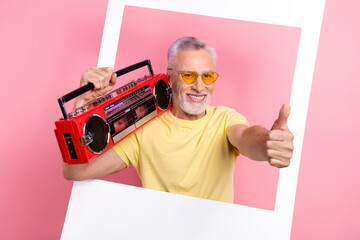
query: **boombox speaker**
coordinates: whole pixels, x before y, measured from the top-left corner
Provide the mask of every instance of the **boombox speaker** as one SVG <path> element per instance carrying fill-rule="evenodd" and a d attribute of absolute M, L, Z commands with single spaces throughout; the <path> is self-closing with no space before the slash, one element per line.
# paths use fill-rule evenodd
<path fill-rule="evenodd" d="M 58 99 L 59 104 L 63 117 L 55 122 L 55 133 L 57 140 L 64 162 L 71 164 L 81 164 L 89 162 L 91 159 L 104 152 L 133 132 L 141 127 L 170 108 L 171 104 L 171 91 L 165 74 L 160 74 L 154 75 L 150 61 L 147 60 L 122 69 L 116 72 L 117 77 L 142 67 L 147 66 L 150 74 L 134 80 L 108 93 L 103 96 L 99 97 L 67 114 L 64 104 L 76 97 L 90 90 L 94 89 L 94 85 L 90 83 L 75 90 Z"/>

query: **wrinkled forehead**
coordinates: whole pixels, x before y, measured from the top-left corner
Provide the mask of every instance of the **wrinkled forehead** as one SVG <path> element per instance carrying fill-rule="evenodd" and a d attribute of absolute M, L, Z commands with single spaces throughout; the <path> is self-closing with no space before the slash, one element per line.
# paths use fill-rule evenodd
<path fill-rule="evenodd" d="M 207 51 L 203 49 L 197 50 L 190 49 L 186 49 L 184 50 L 180 50 L 177 54 L 174 60 L 175 60 L 172 67 L 179 71 L 195 71 L 199 73 L 202 73 L 208 71 L 213 71 L 215 70 L 215 66 L 213 60 L 211 56 Z"/>

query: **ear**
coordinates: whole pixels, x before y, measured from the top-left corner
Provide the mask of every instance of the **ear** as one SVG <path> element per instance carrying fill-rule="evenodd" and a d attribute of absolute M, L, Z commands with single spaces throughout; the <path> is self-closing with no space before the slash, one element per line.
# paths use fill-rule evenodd
<path fill-rule="evenodd" d="M 170 87 L 172 85 L 171 72 L 170 70 L 167 70 L 166 77 L 167 75 L 167 80 L 168 80 Z"/>

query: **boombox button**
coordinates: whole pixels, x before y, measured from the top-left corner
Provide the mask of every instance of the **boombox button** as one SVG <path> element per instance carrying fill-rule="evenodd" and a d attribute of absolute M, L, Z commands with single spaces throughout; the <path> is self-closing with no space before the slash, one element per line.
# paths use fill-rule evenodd
<path fill-rule="evenodd" d="M 86 105 L 82 107 L 82 110 L 86 111 L 88 109 L 88 105 Z"/>
<path fill-rule="evenodd" d="M 104 98 L 100 98 L 99 100 L 98 98 L 97 104 L 100 104 L 106 100 Z"/>
<path fill-rule="evenodd" d="M 75 112 L 78 114 L 80 114 L 82 111 L 83 110 L 79 108 L 78 110 L 77 108 Z"/>
<path fill-rule="evenodd" d="M 74 112 L 72 112 L 67 115 L 70 117 L 74 117 L 76 113 Z"/>

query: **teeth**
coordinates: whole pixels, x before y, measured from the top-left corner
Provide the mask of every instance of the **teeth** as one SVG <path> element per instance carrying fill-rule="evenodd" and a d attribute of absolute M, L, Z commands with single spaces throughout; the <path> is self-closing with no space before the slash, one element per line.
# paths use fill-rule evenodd
<path fill-rule="evenodd" d="M 201 100 L 206 96 L 202 95 L 191 95 L 189 94 L 190 97 L 196 100 Z"/>

